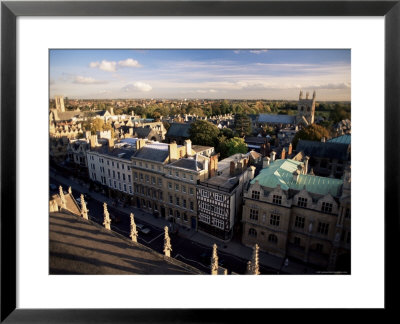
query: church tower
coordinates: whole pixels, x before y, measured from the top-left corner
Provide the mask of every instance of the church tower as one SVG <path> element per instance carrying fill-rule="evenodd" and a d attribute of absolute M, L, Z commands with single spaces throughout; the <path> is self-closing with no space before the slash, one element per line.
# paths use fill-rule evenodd
<path fill-rule="evenodd" d="M 298 112 L 296 118 L 296 122 L 299 123 L 303 122 L 304 123 L 308 125 L 314 124 L 315 104 L 316 97 L 316 93 L 314 90 L 312 98 L 309 98 L 309 94 L 307 91 L 305 99 L 304 97 L 303 99 L 303 93 L 304 92 L 300 91 L 298 105 Z"/>

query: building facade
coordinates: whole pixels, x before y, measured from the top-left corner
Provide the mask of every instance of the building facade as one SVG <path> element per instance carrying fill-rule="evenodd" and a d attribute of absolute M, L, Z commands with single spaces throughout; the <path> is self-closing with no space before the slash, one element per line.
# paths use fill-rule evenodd
<path fill-rule="evenodd" d="M 325 269 L 350 271 L 350 212 L 351 208 L 350 189 L 351 178 L 349 168 L 346 173 L 344 179 L 334 179 L 315 176 L 306 173 L 308 159 L 302 162 L 288 159 L 271 161 L 267 157 L 267 164 L 257 177 L 252 180 L 248 190 L 244 193 L 243 216 L 243 230 L 242 243 L 248 246 L 252 246 L 257 243 L 263 251 L 276 256 L 294 258 L 320 267 Z"/>

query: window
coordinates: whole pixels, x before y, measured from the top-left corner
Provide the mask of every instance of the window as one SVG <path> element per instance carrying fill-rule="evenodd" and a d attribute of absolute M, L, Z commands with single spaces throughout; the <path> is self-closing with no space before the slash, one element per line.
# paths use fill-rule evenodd
<path fill-rule="evenodd" d="M 295 237 L 294 240 L 294 245 L 299 246 L 300 246 L 300 241 L 302 240 L 298 237 Z"/>
<path fill-rule="evenodd" d="M 158 171 L 161 171 L 161 167 L 159 166 L 157 167 Z"/>
<path fill-rule="evenodd" d="M 132 186 L 129 186 L 129 193 L 132 194 Z"/>
<path fill-rule="evenodd" d="M 186 223 L 188 220 L 188 218 L 186 213 L 184 213 L 183 215 L 183 219 Z"/>
<path fill-rule="evenodd" d="M 121 190 L 121 183 L 119 181 L 118 186 L 119 184 L 119 190 Z"/>
<path fill-rule="evenodd" d="M 193 201 L 190 201 L 190 210 L 194 210 L 194 205 Z"/>
<path fill-rule="evenodd" d="M 119 169 L 119 163 L 117 163 L 117 169 Z"/>
<path fill-rule="evenodd" d="M 127 166 L 127 170 L 130 171 L 130 166 Z"/>
<path fill-rule="evenodd" d="M 180 212 L 178 211 L 176 211 L 176 218 L 179 219 L 180 219 Z"/>
<path fill-rule="evenodd" d="M 250 209 L 250 219 L 253 220 L 257 221 L 258 219 L 258 210 L 254 209 Z"/>
<path fill-rule="evenodd" d="M 260 198 L 260 192 L 258 191 L 252 191 L 252 199 L 254 199 L 259 200 Z"/>
<path fill-rule="evenodd" d="M 112 166 L 114 167 L 114 162 L 112 162 Z"/>
<path fill-rule="evenodd" d="M 169 209 L 169 215 L 172 216 L 173 216 L 173 210 L 171 209 Z"/>
<path fill-rule="evenodd" d="M 152 176 L 151 178 L 152 182 L 152 184 L 155 184 L 156 182 L 155 177 Z"/>
<path fill-rule="evenodd" d="M 323 223 L 319 222 L 317 232 L 323 234 L 323 235 L 327 235 L 328 233 L 329 228 L 329 224 L 325 223 Z"/>
<path fill-rule="evenodd" d="M 107 164 L 109 167 L 109 161 L 107 159 Z"/>
<path fill-rule="evenodd" d="M 179 197 L 176 197 L 176 205 L 179 206 L 180 205 L 180 201 Z"/>
<path fill-rule="evenodd" d="M 273 196 L 273 204 L 281 205 L 282 203 L 282 196 L 274 195 Z"/>
<path fill-rule="evenodd" d="M 128 181 L 131 182 L 131 175 L 128 175 Z"/>
<path fill-rule="evenodd" d="M 184 186 L 182 186 L 182 192 L 185 193 L 186 193 L 186 187 Z"/>
<path fill-rule="evenodd" d="M 146 162 L 145 164 L 145 168 L 147 169 L 148 168 L 148 164 Z"/>
<path fill-rule="evenodd" d="M 144 178 L 143 174 L 140 174 L 140 179 L 142 182 Z"/>
<path fill-rule="evenodd" d="M 149 175 L 145 175 L 146 182 L 149 182 Z"/>
<path fill-rule="evenodd" d="M 302 228 L 304 228 L 305 220 L 305 218 L 304 217 L 296 216 L 295 221 L 295 227 Z"/>
<path fill-rule="evenodd" d="M 175 175 L 178 179 L 179 177 L 179 172 L 175 172 Z"/>
<path fill-rule="evenodd" d="M 127 187 L 125 183 L 124 185 L 124 191 L 126 192 L 127 191 Z"/>
<path fill-rule="evenodd" d="M 193 196 L 194 192 L 193 188 L 189 188 L 189 192 L 191 196 L 192 194 Z"/>
<path fill-rule="evenodd" d="M 163 192 L 161 192 L 163 191 L 159 192 L 159 199 L 162 200 L 163 200 Z"/>
<path fill-rule="evenodd" d="M 182 176 L 185 180 L 186 178 L 186 174 L 184 173 L 183 172 Z"/>
<path fill-rule="evenodd" d="M 169 203 L 173 204 L 173 197 L 171 196 L 169 196 Z"/>
<path fill-rule="evenodd" d="M 134 172 L 134 179 L 137 180 L 138 178 L 137 172 Z"/>
<path fill-rule="evenodd" d="M 124 164 L 121 164 L 122 170 L 124 170 Z"/>
<path fill-rule="evenodd" d="M 224 222 L 222 220 L 214 218 L 213 221 L 213 225 L 218 228 L 223 229 L 224 227 Z"/>
<path fill-rule="evenodd" d="M 268 237 L 268 242 L 275 244 L 276 244 L 278 240 L 276 235 L 272 234 L 271 233 Z"/>
<path fill-rule="evenodd" d="M 125 181 L 125 174 L 122 174 L 123 178 L 123 181 Z"/>
<path fill-rule="evenodd" d="M 332 209 L 333 205 L 331 203 L 323 202 L 322 203 L 322 212 L 328 213 L 332 213 Z"/>
<path fill-rule="evenodd" d="M 116 181 L 114 181 L 114 188 L 117 189 Z"/>
<path fill-rule="evenodd" d="M 280 220 L 280 216 L 276 214 L 271 214 L 270 219 L 270 225 L 276 226 L 279 227 Z"/>
<path fill-rule="evenodd" d="M 108 176 L 111 177 L 111 173 L 109 169 L 108 170 Z"/>
<path fill-rule="evenodd" d="M 318 243 L 316 245 L 316 250 L 315 248 L 316 252 L 322 253 L 323 251 L 323 245 Z"/>
<path fill-rule="evenodd" d="M 112 182 L 110 178 L 109 181 L 109 186 L 112 187 Z"/>
<path fill-rule="evenodd" d="M 306 208 L 307 206 L 307 198 L 299 197 L 298 200 L 298 206 L 301 207 Z"/>
<path fill-rule="evenodd" d="M 190 180 L 193 181 L 193 175 L 190 175 Z"/>
<path fill-rule="evenodd" d="M 248 235 L 255 238 L 256 236 L 257 238 L 257 233 L 255 229 L 254 228 L 250 228 L 248 232 Z"/>
<path fill-rule="evenodd" d="M 158 179 L 158 185 L 161 186 L 162 186 L 162 179 Z"/>
<path fill-rule="evenodd" d="M 120 172 L 118 170 L 117 174 L 118 176 L 118 180 L 120 180 Z"/>
<path fill-rule="evenodd" d="M 154 165 L 152 163 L 151 168 L 153 171 L 154 169 Z"/>
<path fill-rule="evenodd" d="M 186 204 L 186 199 L 183 199 L 183 207 L 186 208 L 187 207 Z"/>
<path fill-rule="evenodd" d="M 175 190 L 178 191 L 179 191 L 179 185 L 177 184 L 175 184 Z"/>
<path fill-rule="evenodd" d="M 172 189 L 172 183 L 168 182 L 168 189 Z"/>

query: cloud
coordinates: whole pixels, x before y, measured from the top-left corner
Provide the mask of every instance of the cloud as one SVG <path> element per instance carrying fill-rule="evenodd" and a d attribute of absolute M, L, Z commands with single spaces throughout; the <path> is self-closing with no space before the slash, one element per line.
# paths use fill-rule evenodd
<path fill-rule="evenodd" d="M 129 59 L 119 61 L 118 64 L 119 66 L 126 67 L 141 67 L 141 66 L 138 61 L 131 58 L 127 58 Z"/>
<path fill-rule="evenodd" d="M 317 89 L 334 90 L 341 90 L 350 89 L 351 87 L 350 83 L 346 82 L 341 82 L 343 83 L 331 83 L 319 85 L 316 85 L 304 87 L 306 89 Z"/>
<path fill-rule="evenodd" d="M 97 80 L 91 77 L 76 76 L 73 82 L 73 83 L 78 84 L 103 84 L 107 83 L 107 81 Z"/>
<path fill-rule="evenodd" d="M 250 50 L 249 52 L 253 54 L 259 54 L 264 53 L 269 51 L 267 50 Z"/>
<path fill-rule="evenodd" d="M 121 89 L 123 90 L 121 91 L 128 92 L 139 91 L 143 92 L 147 92 L 152 90 L 152 88 L 149 84 L 141 82 L 135 82 L 135 83 L 127 85 Z"/>
<path fill-rule="evenodd" d="M 138 61 L 131 58 L 127 58 L 129 59 L 119 61 L 118 64 L 116 61 L 112 61 L 102 60 L 101 62 L 97 61 L 96 62 L 92 62 L 88 65 L 92 68 L 98 68 L 104 71 L 111 72 L 116 72 L 117 68 L 120 67 L 141 67 L 141 66 Z"/>

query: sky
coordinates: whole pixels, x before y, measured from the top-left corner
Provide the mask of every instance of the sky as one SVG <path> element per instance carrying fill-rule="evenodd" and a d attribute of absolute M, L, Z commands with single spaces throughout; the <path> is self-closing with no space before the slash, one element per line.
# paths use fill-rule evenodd
<path fill-rule="evenodd" d="M 351 51 L 338 49 L 331 50 L 246 49 L 150 50 L 99 50 L 51 49 L 49 53 L 49 69 L 50 97 L 61 95 L 68 98 L 87 99 L 153 99 L 261 99 L 292 100 L 297 99 L 301 89 L 303 93 L 316 91 L 318 101 L 351 101 Z"/>

